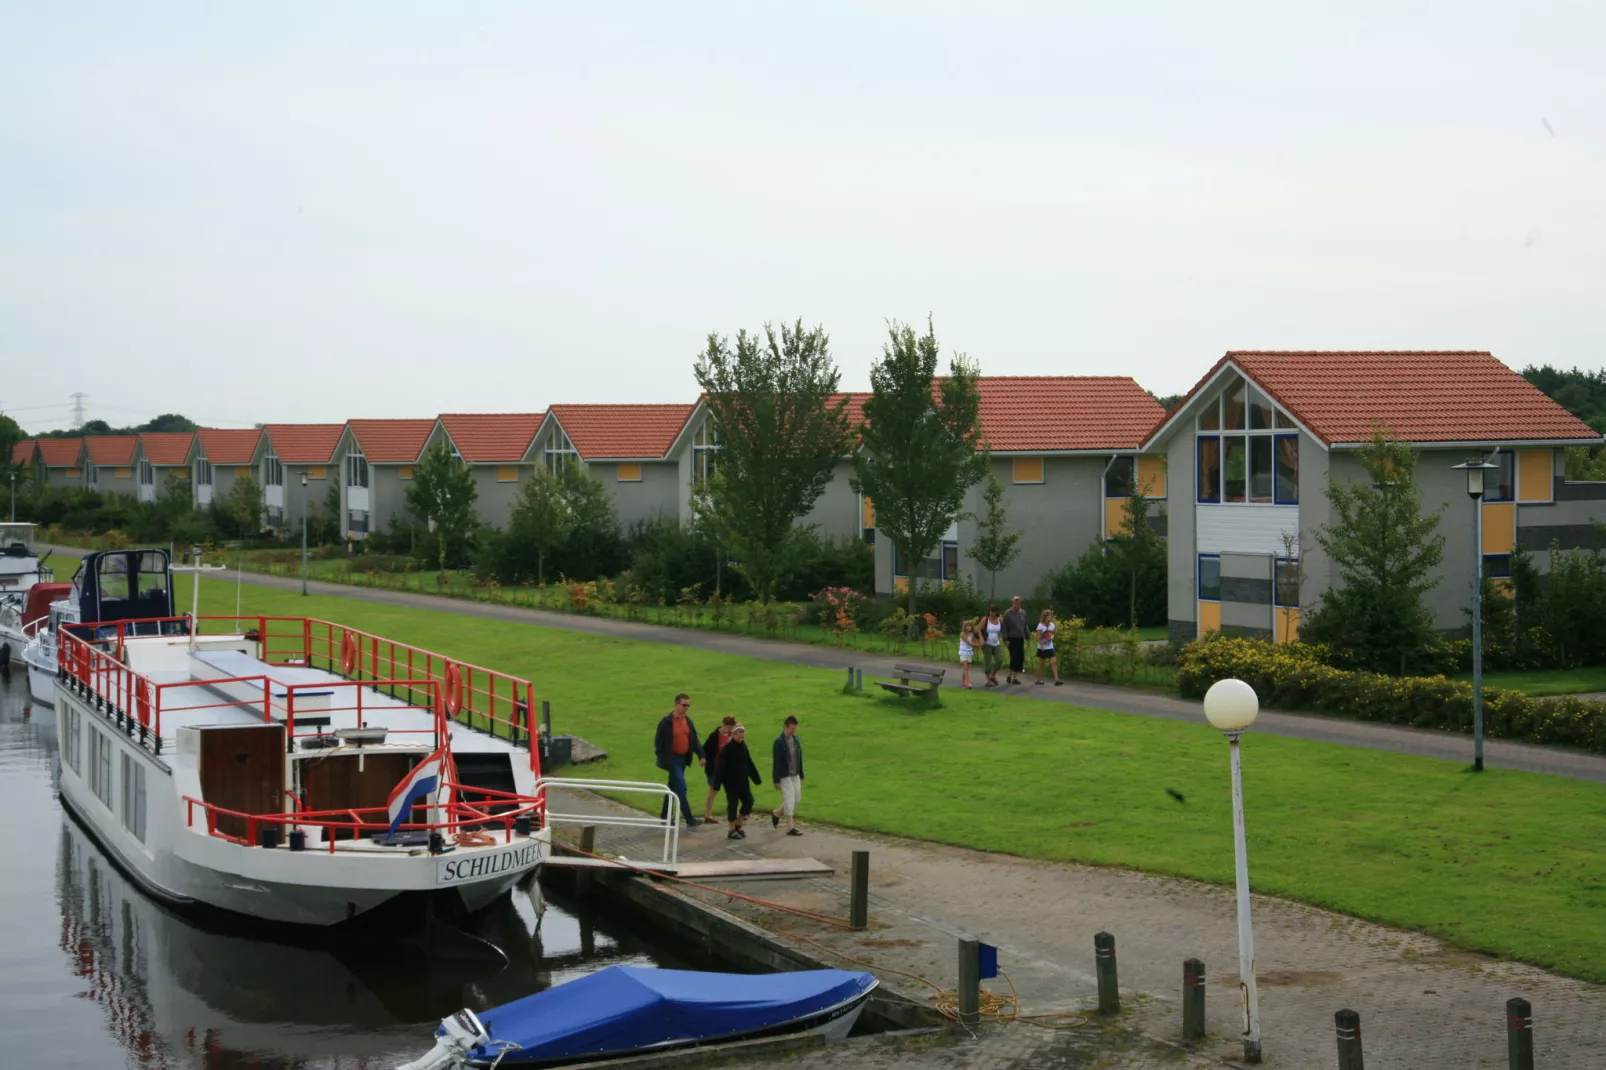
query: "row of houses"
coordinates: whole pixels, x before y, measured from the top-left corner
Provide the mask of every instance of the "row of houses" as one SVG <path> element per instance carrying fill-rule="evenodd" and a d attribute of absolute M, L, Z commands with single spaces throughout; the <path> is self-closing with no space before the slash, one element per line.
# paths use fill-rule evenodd
<path fill-rule="evenodd" d="M 1130 376 L 984 377 L 980 380 L 982 430 L 1013 526 L 1023 532 L 1018 560 L 997 576 L 1000 589 L 1027 594 L 1046 573 L 1119 530 L 1134 486 L 1154 501 L 1153 520 L 1168 537 L 1169 623 L 1177 640 L 1215 629 L 1286 639 L 1297 635 L 1299 615 L 1334 578 L 1314 533 L 1331 519 L 1325 491 L 1329 481 L 1365 479 L 1356 454 L 1379 426 L 1416 447 L 1426 508 L 1446 511 L 1444 575 L 1429 600 L 1441 628 L 1461 627 L 1472 554 L 1472 504 L 1456 464 L 1478 454 L 1497 465 L 1483 500 L 1482 554 L 1488 575 L 1503 576 L 1517 544 L 1535 552 L 1541 570 L 1553 541 L 1567 548 L 1595 545 L 1606 485 L 1566 481 L 1563 454 L 1568 446 L 1600 444 L 1602 437 L 1488 352 L 1228 352 L 1168 413 Z M 247 472 L 262 486 L 264 517 L 269 526 L 297 527 L 310 502 L 321 508 L 331 485 L 339 487 L 341 532 L 355 542 L 406 514 L 405 488 L 424 452 L 441 442 L 475 474 L 481 520 L 504 527 L 522 481 L 537 467 L 575 461 L 608 489 L 623 523 L 690 517 L 692 488 L 718 467 L 719 436 L 704 402 L 681 404 L 562 404 L 536 414 L 446 414 L 422 419 L 354 419 L 342 424 L 268 424 L 256 429 L 32 440 L 18 445 L 16 459 L 52 485 L 86 486 L 153 500 L 172 471 L 187 471 L 196 505 L 205 506 Z M 850 488 L 851 461 L 845 457 L 808 518 L 823 537 L 861 539 L 874 545 L 876 590 L 895 592 L 910 573 L 946 581 L 965 576 L 989 586 L 970 556 L 982 510 L 980 486 L 929 561 L 903 562 L 876 532 L 874 505 Z M 847 394 L 850 416 L 858 420 L 865 394 Z"/>

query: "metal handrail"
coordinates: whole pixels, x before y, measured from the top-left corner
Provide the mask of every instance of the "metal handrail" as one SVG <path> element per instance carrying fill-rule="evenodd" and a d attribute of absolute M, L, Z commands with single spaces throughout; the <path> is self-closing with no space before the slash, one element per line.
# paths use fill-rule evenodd
<path fill-rule="evenodd" d="M 548 825 L 557 823 L 635 828 L 662 828 L 664 836 L 662 858 L 665 864 L 674 865 L 678 860 L 678 847 L 680 827 L 679 798 L 666 784 L 645 782 L 542 777 L 536 780 L 533 794 L 546 801 L 546 788 L 553 787 L 583 790 L 658 795 L 665 800 L 663 816 L 656 818 L 648 816 L 597 814 L 565 814 L 546 809 L 545 815 Z"/>

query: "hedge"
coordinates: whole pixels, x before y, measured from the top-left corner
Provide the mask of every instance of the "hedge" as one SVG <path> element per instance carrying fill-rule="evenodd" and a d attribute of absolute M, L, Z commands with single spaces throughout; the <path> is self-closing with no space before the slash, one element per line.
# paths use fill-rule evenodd
<path fill-rule="evenodd" d="M 1252 685 L 1263 707 L 1317 712 L 1352 719 L 1468 733 L 1472 732 L 1472 686 L 1440 676 L 1395 677 L 1337 669 L 1323 662 L 1321 648 L 1212 634 L 1186 644 L 1178 663 L 1177 685 L 1184 696 L 1201 697 L 1216 680 L 1235 677 Z M 1606 754 L 1606 703 L 1567 698 L 1537 699 L 1509 689 L 1484 688 L 1484 724 L 1487 737 L 1543 744 L 1558 744 Z"/>

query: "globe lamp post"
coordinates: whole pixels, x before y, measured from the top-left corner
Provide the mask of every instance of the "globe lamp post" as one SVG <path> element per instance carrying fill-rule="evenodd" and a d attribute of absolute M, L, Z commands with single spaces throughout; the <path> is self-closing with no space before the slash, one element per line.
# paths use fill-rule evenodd
<path fill-rule="evenodd" d="M 1204 713 L 1211 725 L 1226 735 L 1230 746 L 1239 944 L 1239 957 L 1244 1026 L 1243 1031 L 1245 1062 L 1259 1064 L 1262 1056 L 1255 973 L 1255 963 L 1241 778 L 1240 737 L 1254 722 L 1258 714 L 1258 698 L 1250 685 L 1238 679 L 1223 679 L 1210 686 L 1203 700 Z"/>

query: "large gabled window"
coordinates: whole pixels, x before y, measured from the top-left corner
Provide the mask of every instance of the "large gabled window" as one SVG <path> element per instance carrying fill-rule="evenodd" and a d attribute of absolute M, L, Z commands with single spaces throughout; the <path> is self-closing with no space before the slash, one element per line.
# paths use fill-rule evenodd
<path fill-rule="evenodd" d="M 360 451 L 354 451 L 345 458 L 346 480 L 346 486 L 365 488 L 369 487 L 369 469 L 366 457 Z"/>
<path fill-rule="evenodd" d="M 554 426 L 549 434 L 543 451 L 544 461 L 549 471 L 557 472 L 562 465 L 579 461 L 579 455 L 572 442 L 560 426 Z"/>
<path fill-rule="evenodd" d="M 1298 504 L 1299 441 L 1295 423 L 1264 394 L 1242 379 L 1236 379 L 1200 411 L 1196 423 L 1196 501 L 1202 504 Z"/>
<path fill-rule="evenodd" d="M 717 468 L 717 455 L 720 448 L 717 426 L 711 419 L 705 420 L 694 434 L 691 478 L 694 485 L 702 483 L 712 478 Z"/>
<path fill-rule="evenodd" d="M 263 487 L 282 486 L 284 481 L 284 470 L 271 444 L 267 449 L 260 466 L 260 473 Z"/>

